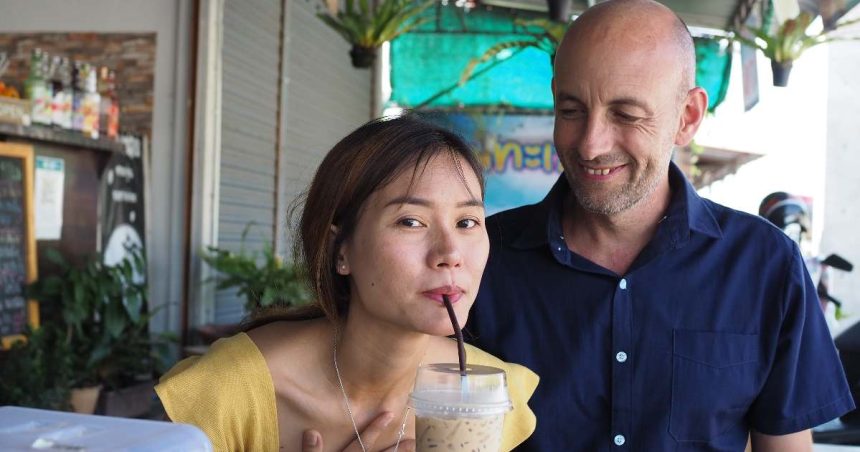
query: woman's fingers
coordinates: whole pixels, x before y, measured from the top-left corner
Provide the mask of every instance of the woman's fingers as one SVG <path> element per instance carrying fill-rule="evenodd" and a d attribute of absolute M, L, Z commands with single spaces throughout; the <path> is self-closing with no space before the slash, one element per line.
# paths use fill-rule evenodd
<path fill-rule="evenodd" d="M 302 452 L 323 452 L 323 442 L 322 437 L 320 433 L 314 430 L 307 430 L 303 432 L 302 443 Z"/>
<path fill-rule="evenodd" d="M 374 445 L 393 419 L 393 415 L 389 412 L 383 412 L 366 427 L 361 433 L 361 444 L 357 437 L 345 448 L 343 452 L 363 452 L 362 443 L 368 451 L 372 450 Z M 302 442 L 302 452 L 322 452 L 323 448 L 323 441 L 322 436 L 317 430 L 307 430 L 303 433 Z M 415 452 L 415 444 L 413 440 L 403 440 L 397 450 L 397 452 Z M 395 446 L 393 445 L 384 451 L 388 452 L 394 452 Z"/>
<path fill-rule="evenodd" d="M 396 452 L 415 452 L 417 447 L 415 440 L 409 439 L 403 439 L 398 446 L 394 445 L 384 450 L 384 452 L 394 452 L 396 449 Z"/>
<path fill-rule="evenodd" d="M 373 447 L 387 426 L 391 423 L 393 416 L 390 412 L 383 412 L 375 419 L 360 433 L 361 439 L 366 449 L 370 451 Z M 362 448 L 357 437 L 343 452 L 362 452 Z"/>

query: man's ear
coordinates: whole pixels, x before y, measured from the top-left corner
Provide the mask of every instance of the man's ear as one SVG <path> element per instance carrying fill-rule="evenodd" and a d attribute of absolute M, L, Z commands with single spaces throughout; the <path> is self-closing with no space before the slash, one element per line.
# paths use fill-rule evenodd
<path fill-rule="evenodd" d="M 346 255 L 346 243 L 341 243 L 336 251 L 335 258 L 335 264 L 336 272 L 341 275 L 347 275 L 350 273 L 349 264 Z M 337 243 L 337 239 L 339 232 L 339 227 L 332 224 L 330 227 L 330 239 L 332 244 Z"/>
<path fill-rule="evenodd" d="M 679 127 L 675 137 L 674 145 L 683 147 L 687 145 L 691 142 L 697 131 L 706 113 L 708 104 L 708 96 L 706 91 L 700 87 L 695 87 L 687 93 L 679 121 Z"/>

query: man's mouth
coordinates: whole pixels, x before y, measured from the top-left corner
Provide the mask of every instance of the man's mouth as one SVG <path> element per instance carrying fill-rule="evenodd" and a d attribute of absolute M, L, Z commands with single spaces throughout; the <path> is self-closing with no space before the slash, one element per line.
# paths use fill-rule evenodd
<path fill-rule="evenodd" d="M 627 165 L 621 165 L 613 167 L 591 167 L 583 165 L 579 165 L 585 173 L 591 176 L 607 176 L 616 171 L 622 168 Z"/>

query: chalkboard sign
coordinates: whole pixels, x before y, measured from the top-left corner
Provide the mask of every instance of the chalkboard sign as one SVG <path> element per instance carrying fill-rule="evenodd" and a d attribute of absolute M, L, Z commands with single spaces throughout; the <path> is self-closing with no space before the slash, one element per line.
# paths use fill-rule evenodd
<path fill-rule="evenodd" d="M 28 323 L 33 326 L 38 325 L 38 305 L 33 301 L 29 301 L 24 298 L 24 286 L 36 279 L 36 264 L 32 191 L 33 183 L 33 151 L 31 146 L 5 143 L 0 143 L 0 336 L 2 347 L 6 348 L 20 338 Z"/>

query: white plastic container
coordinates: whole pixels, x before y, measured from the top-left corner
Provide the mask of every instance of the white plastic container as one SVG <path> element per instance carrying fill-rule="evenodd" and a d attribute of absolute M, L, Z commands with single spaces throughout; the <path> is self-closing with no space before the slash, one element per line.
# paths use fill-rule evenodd
<path fill-rule="evenodd" d="M 10 406 L 0 407 L 0 450 L 7 451 L 63 450 L 70 451 L 152 452 L 156 451 L 207 452 L 212 451 L 212 446 L 208 438 L 201 430 L 191 425 L 157 421 L 80 414 Z"/>

